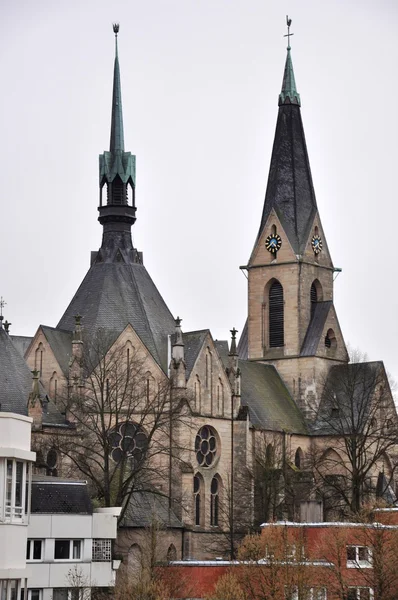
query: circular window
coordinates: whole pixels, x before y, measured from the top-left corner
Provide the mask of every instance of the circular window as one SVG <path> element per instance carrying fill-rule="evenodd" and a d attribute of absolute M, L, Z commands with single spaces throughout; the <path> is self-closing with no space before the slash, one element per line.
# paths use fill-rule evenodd
<path fill-rule="evenodd" d="M 195 446 L 196 456 L 199 466 L 205 467 L 209 467 L 213 465 L 217 456 L 217 439 L 215 430 L 209 426 L 203 426 L 196 435 Z"/>
<path fill-rule="evenodd" d="M 119 425 L 112 430 L 108 437 L 111 448 L 110 454 L 113 461 L 117 463 L 121 462 L 124 457 L 133 458 L 138 464 L 144 458 L 148 443 L 147 437 L 141 426 L 132 422 L 126 422 Z"/>

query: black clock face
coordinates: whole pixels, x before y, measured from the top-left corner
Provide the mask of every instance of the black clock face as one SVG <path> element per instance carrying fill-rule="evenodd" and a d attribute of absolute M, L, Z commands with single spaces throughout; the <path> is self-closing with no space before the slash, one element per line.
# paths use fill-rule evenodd
<path fill-rule="evenodd" d="M 275 253 L 281 248 L 282 242 L 281 237 L 277 234 L 271 234 L 266 238 L 265 245 L 267 250 L 273 254 L 277 254 Z"/>
<path fill-rule="evenodd" d="M 314 235 L 312 239 L 312 247 L 315 254 L 317 255 L 321 252 L 322 248 L 322 240 L 320 236 L 318 235 Z"/>

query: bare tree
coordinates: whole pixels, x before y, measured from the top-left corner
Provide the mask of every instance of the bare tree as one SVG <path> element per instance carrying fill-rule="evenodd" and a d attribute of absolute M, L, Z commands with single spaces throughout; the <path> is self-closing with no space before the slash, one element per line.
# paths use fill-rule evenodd
<path fill-rule="evenodd" d="M 70 383 L 68 396 L 63 399 L 64 409 L 68 417 L 76 426 L 75 435 L 54 435 L 53 445 L 68 459 L 75 471 L 90 479 L 95 497 L 105 506 L 123 506 L 119 521 L 123 519 L 131 495 L 137 490 L 153 490 L 158 485 L 172 494 L 172 473 L 173 461 L 179 460 L 178 427 L 188 423 L 183 400 L 173 395 L 168 379 L 159 368 L 153 376 L 154 368 L 143 351 L 137 350 L 131 346 L 112 341 L 105 331 L 99 330 L 92 340 L 82 343 L 82 352 L 74 360 L 74 374 Z"/>
<path fill-rule="evenodd" d="M 393 481 L 396 464 L 390 461 L 389 455 L 395 455 L 397 448 L 398 424 L 397 414 L 383 363 L 356 362 L 351 364 L 332 367 L 324 384 L 324 392 L 316 416 L 313 431 L 319 437 L 312 450 L 311 465 L 327 509 L 338 510 L 342 516 L 347 512 L 358 513 L 365 500 L 376 492 L 380 495 L 393 494 L 389 486 Z"/>

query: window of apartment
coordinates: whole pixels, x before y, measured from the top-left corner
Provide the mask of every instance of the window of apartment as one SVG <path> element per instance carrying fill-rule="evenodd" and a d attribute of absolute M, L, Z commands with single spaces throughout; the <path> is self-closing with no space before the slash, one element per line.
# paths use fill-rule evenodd
<path fill-rule="evenodd" d="M 0 600 L 17 600 L 19 595 L 20 591 L 21 580 L 11 579 L 0 579 Z"/>
<path fill-rule="evenodd" d="M 43 590 L 41 589 L 29 589 L 27 593 L 27 600 L 42 600 L 42 594 Z M 24 600 L 25 596 L 23 587 L 21 590 L 21 600 Z"/>
<path fill-rule="evenodd" d="M 112 555 L 111 539 L 92 539 L 92 560 L 96 562 L 111 561 Z"/>
<path fill-rule="evenodd" d="M 26 560 L 31 561 L 42 560 L 43 540 L 31 539 L 27 541 L 27 545 Z"/>
<path fill-rule="evenodd" d="M 55 540 L 54 560 L 81 560 L 81 540 L 70 540 L 62 539 L 60 540 Z"/>
<path fill-rule="evenodd" d="M 350 568 L 358 568 L 356 567 L 368 568 L 372 566 L 372 562 L 371 551 L 368 547 L 364 546 L 357 546 L 351 545 L 347 547 L 347 567 Z"/>
<path fill-rule="evenodd" d="M 312 588 L 308 589 L 300 590 L 299 591 L 297 587 L 292 590 L 292 588 L 288 586 L 285 586 L 285 598 L 291 600 L 327 600 L 327 591 L 325 587 L 319 588 Z"/>
<path fill-rule="evenodd" d="M 5 482 L 4 521 L 18 521 L 22 519 L 24 515 L 25 496 L 26 486 L 26 463 L 15 459 L 6 459 L 3 464 L 5 467 Z"/>
<path fill-rule="evenodd" d="M 372 588 L 366 587 L 351 587 L 348 589 L 347 596 L 347 600 L 372 600 L 374 596 Z"/>
<path fill-rule="evenodd" d="M 80 588 L 53 588 L 52 600 L 83 600 L 84 595 L 84 591 Z"/>

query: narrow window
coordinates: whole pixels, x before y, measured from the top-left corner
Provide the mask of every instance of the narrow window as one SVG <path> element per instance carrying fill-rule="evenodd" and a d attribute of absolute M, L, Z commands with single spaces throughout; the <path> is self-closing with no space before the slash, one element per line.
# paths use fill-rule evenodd
<path fill-rule="evenodd" d="M 177 552 L 175 547 L 174 544 L 170 544 L 170 545 L 167 552 L 167 559 L 169 562 L 174 561 L 177 559 Z"/>
<path fill-rule="evenodd" d="M 317 299 L 317 291 L 316 287 L 314 283 L 312 283 L 311 288 L 310 298 L 311 302 L 311 319 L 314 313 L 316 304 L 318 300 Z"/>
<path fill-rule="evenodd" d="M 32 539 L 27 541 L 27 547 L 26 560 L 29 561 L 38 561 L 42 560 L 42 549 L 43 541 L 41 540 Z"/>
<path fill-rule="evenodd" d="M 328 349 L 332 349 L 336 348 L 337 343 L 334 331 L 331 329 L 329 329 L 325 337 L 325 347 Z"/>
<path fill-rule="evenodd" d="M 210 518 L 210 522 L 211 526 L 219 526 L 219 482 L 217 477 L 213 477 L 211 484 L 211 495 Z"/>
<path fill-rule="evenodd" d="M 282 347 L 284 344 L 284 309 L 283 288 L 279 281 L 275 281 L 270 287 L 269 296 L 269 343 L 270 347 Z"/>
<path fill-rule="evenodd" d="M 194 475 L 194 494 L 195 516 L 195 525 L 201 525 L 201 484 L 200 479 L 198 475 Z"/>

